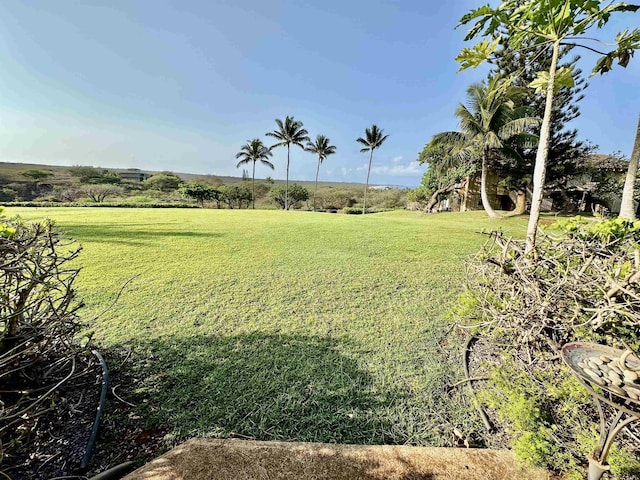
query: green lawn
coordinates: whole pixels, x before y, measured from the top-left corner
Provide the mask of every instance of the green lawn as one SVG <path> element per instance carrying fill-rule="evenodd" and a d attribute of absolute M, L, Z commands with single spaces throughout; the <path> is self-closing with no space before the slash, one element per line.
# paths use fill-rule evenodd
<path fill-rule="evenodd" d="M 459 393 L 445 394 L 445 385 L 461 378 L 458 339 L 448 334 L 452 321 L 446 315 L 462 286 L 463 260 L 486 240 L 478 230 L 496 228 L 523 236 L 526 218 L 491 221 L 481 212 L 442 214 L 428 217 L 411 211 L 359 216 L 257 210 L 83 209 L 13 209 L 6 211 L 30 219 L 50 217 L 85 247 L 79 262 L 84 268 L 79 280 L 79 293 L 88 305 L 83 314 L 87 320 L 109 306 L 124 283 L 137 274 L 114 307 L 90 326 L 101 349 L 116 359 L 116 352 L 132 351 L 126 365 L 128 383 L 119 390 L 129 395 L 147 426 L 161 428 L 178 440 L 196 435 L 213 436 L 243 435 L 260 439 L 292 439 L 323 442 L 443 444 L 453 425 L 474 429 L 475 416 L 465 397 Z"/>

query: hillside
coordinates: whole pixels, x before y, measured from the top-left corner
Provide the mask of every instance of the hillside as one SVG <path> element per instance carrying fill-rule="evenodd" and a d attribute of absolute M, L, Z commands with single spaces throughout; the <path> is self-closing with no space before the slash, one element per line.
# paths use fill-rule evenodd
<path fill-rule="evenodd" d="M 45 180 L 47 184 L 58 185 L 72 182 L 73 178 L 70 173 L 72 167 L 64 166 L 56 166 L 41 164 L 35 164 L 0 162 L 0 183 L 21 182 L 30 181 L 19 173 L 28 170 L 39 170 L 53 174 Z M 338 182 L 318 181 L 319 186 L 335 186 L 346 187 L 365 186 L 361 183 Z M 136 171 L 151 175 L 160 173 L 160 171 L 136 169 L 129 169 L 96 167 L 116 172 Z M 209 175 L 180 172 L 172 172 L 186 182 L 199 177 L 207 176 Z M 242 181 L 242 177 L 214 175 L 224 183 L 236 183 Z M 304 186 L 309 186 L 314 185 L 314 181 L 290 179 L 290 183 L 294 182 Z M 285 179 L 274 179 L 274 184 L 285 184 Z M 256 181 L 263 181 L 266 179 L 256 178 Z M 370 184 L 373 187 L 382 185 Z"/>

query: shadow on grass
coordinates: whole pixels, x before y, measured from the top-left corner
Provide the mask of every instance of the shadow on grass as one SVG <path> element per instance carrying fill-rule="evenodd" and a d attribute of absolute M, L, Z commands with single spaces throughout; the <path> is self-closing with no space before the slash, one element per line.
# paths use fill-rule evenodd
<path fill-rule="evenodd" d="M 219 232 L 202 232 L 186 230 L 131 230 L 131 224 L 124 225 L 118 224 L 112 226 L 98 225 L 65 225 L 64 231 L 71 237 L 82 242 L 119 243 L 135 245 L 141 245 L 149 240 L 159 240 L 166 241 L 171 239 L 188 238 L 219 238 L 225 235 Z M 150 225 L 142 225 L 146 227 L 150 227 Z"/>
<path fill-rule="evenodd" d="M 341 353 L 342 343 L 337 340 L 300 335 L 277 335 L 251 333 L 232 336 L 191 336 L 182 338 L 168 337 L 121 347 L 132 348 L 133 353 L 125 365 L 119 381 L 129 376 L 123 391 L 130 390 L 134 404 L 141 405 L 136 413 L 141 415 L 148 428 L 155 428 L 176 435 L 172 443 L 196 436 L 219 437 L 237 436 L 261 440 L 291 440 L 336 443 L 385 444 L 389 426 L 381 415 L 390 397 L 398 398 L 397 393 L 385 391 L 385 398 L 375 394 L 372 378 L 358 367 L 357 362 Z"/>

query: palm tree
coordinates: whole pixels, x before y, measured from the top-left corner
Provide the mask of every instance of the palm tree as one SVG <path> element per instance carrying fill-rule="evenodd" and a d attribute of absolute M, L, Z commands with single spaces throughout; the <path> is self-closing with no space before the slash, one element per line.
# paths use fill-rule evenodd
<path fill-rule="evenodd" d="M 316 197 L 318 186 L 318 178 L 320 166 L 327 156 L 335 153 L 337 147 L 330 145 L 330 139 L 322 135 L 317 135 L 315 143 L 309 141 L 306 146 L 307 151 L 318 155 L 318 162 L 315 183 L 315 187 L 313 199 L 313 211 L 316 212 Z"/>
<path fill-rule="evenodd" d="M 383 135 L 383 130 L 379 129 L 375 124 L 370 128 L 365 128 L 365 135 L 366 139 L 359 137 L 356 141 L 366 146 L 359 151 L 364 152 L 370 151 L 370 157 L 367 174 L 365 189 L 364 193 L 363 214 L 366 214 L 366 202 L 369 178 L 372 161 L 373 151 L 381 146 L 388 137 L 388 135 Z"/>
<path fill-rule="evenodd" d="M 620 217 L 626 218 L 631 220 L 635 220 L 634 190 L 639 160 L 640 162 L 640 117 L 639 115 L 634 145 L 631 156 L 625 181 L 622 198 L 621 205 Z"/>
<path fill-rule="evenodd" d="M 286 116 L 284 123 L 279 119 L 274 120 L 278 124 L 278 129 L 271 132 L 266 133 L 267 136 L 274 137 L 280 141 L 273 145 L 270 149 L 287 145 L 287 164 L 286 173 L 285 196 L 285 210 L 288 210 L 289 205 L 288 200 L 288 183 L 290 159 L 290 145 L 292 144 L 304 149 L 304 142 L 310 141 L 307 130 L 304 129 L 302 122 L 296 120 L 292 117 Z"/>
<path fill-rule="evenodd" d="M 516 158 L 520 156 L 513 146 L 531 146 L 537 137 L 527 132 L 529 128 L 539 123 L 539 119 L 525 116 L 527 108 L 514 108 L 514 103 L 510 98 L 519 91 L 497 77 L 491 77 L 488 83 L 484 82 L 473 84 L 467 89 L 468 100 L 467 105 L 460 104 L 454 114 L 459 118 L 460 132 L 444 132 L 434 135 L 430 144 L 448 146 L 451 150 L 451 159 L 467 159 L 478 156 L 481 161 L 481 196 L 484 209 L 490 218 L 502 218 L 490 205 L 487 193 L 487 181 L 490 155 L 498 152 L 503 155 Z"/>
<path fill-rule="evenodd" d="M 236 155 L 236 159 L 241 159 L 237 164 L 237 168 L 243 165 L 253 163 L 252 186 L 252 206 L 255 210 L 255 166 L 258 161 L 273 170 L 275 166 L 267 159 L 272 156 L 271 150 L 264 145 L 261 140 L 256 138 L 246 143 Z"/>

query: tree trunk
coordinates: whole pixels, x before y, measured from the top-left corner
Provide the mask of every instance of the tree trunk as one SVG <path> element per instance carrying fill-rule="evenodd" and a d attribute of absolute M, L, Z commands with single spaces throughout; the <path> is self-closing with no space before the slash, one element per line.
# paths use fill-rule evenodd
<path fill-rule="evenodd" d="M 363 211 L 363 216 L 366 212 L 366 202 L 367 196 L 368 184 L 371 166 L 372 164 L 372 160 L 373 148 L 371 148 L 370 155 L 370 159 L 368 169 L 364 194 Z"/>
<path fill-rule="evenodd" d="M 252 185 L 252 208 L 255 209 L 255 170 L 256 162 L 254 159 L 253 166 Z"/>
<path fill-rule="evenodd" d="M 524 190 L 517 190 L 516 197 L 515 207 L 513 211 L 513 215 L 520 215 L 526 213 L 526 195 Z"/>
<path fill-rule="evenodd" d="M 640 114 L 639 116 L 634 145 L 629 164 L 624 186 L 621 204 L 621 210 L 619 216 L 631 220 L 635 220 L 634 190 L 640 156 Z"/>
<path fill-rule="evenodd" d="M 550 131 L 554 97 L 555 78 L 560 46 L 560 41 L 556 40 L 553 45 L 552 59 L 549 74 L 544 115 L 541 127 L 540 136 L 535 162 L 533 181 L 534 186 L 531 203 L 531 210 L 528 224 L 526 242 L 526 254 L 535 249 L 537 232 L 543 195 L 549 146 Z"/>
<path fill-rule="evenodd" d="M 288 180 L 289 172 L 290 152 L 290 146 L 291 145 L 287 144 L 287 163 L 286 174 L 285 195 L 285 211 L 289 209 L 288 200 Z"/>
<path fill-rule="evenodd" d="M 430 198 L 426 205 L 424 209 L 423 208 L 424 213 L 429 213 L 433 207 L 434 207 L 438 200 L 439 196 L 445 193 L 448 193 L 454 190 L 454 188 L 459 184 L 453 183 L 435 191 Z"/>
<path fill-rule="evenodd" d="M 470 178 L 471 177 L 467 176 L 464 182 L 464 193 L 461 206 L 460 207 L 460 212 L 464 212 L 467 211 L 467 207 L 468 195 L 470 184 Z"/>
<path fill-rule="evenodd" d="M 481 179 L 481 197 L 484 209 L 487 214 L 490 218 L 503 218 L 492 207 L 489 202 L 487 194 L 487 190 L 488 164 L 487 153 L 488 152 L 484 151 L 482 156 Z"/>
<path fill-rule="evenodd" d="M 318 181 L 320 162 L 320 158 L 319 156 L 318 161 L 316 176 L 315 183 L 315 187 L 313 199 L 313 210 L 315 213 L 316 209 L 316 197 L 318 186 Z"/>

